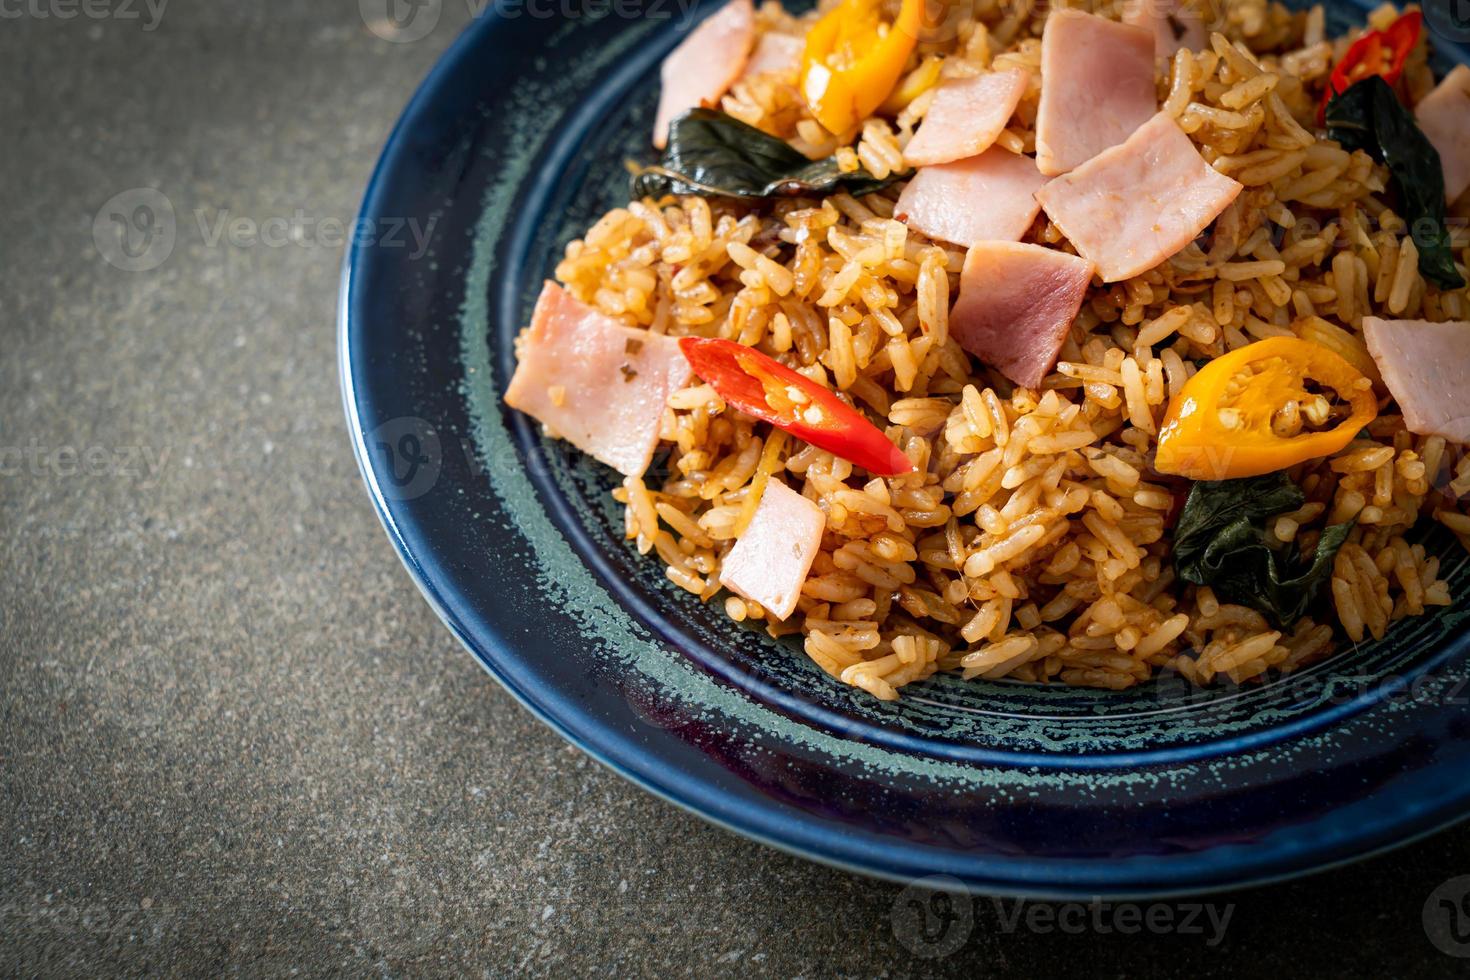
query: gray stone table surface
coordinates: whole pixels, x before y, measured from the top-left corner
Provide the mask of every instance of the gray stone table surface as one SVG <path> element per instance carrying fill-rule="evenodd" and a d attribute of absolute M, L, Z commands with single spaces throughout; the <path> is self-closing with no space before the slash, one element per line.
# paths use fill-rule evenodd
<path fill-rule="evenodd" d="M 474 665 L 419 597 L 377 523 L 349 451 L 336 381 L 333 318 L 341 248 L 318 235 L 353 216 L 376 153 L 415 85 L 480 4 L 446 0 L 438 27 L 417 43 L 389 43 L 369 31 L 357 1 L 0 0 L 0 625 L 0 973 L 553 973 L 558 975 L 981 976 L 1463 976 L 1466 963 L 1439 952 L 1420 923 L 1427 897 L 1445 879 L 1470 873 L 1470 830 L 1460 828 L 1380 858 L 1306 880 L 1210 899 L 1226 931 L 1121 934 L 1127 915 L 975 900 L 948 907 L 952 953 L 923 960 L 903 889 L 802 862 L 709 826 L 621 781 L 543 728 Z M 94 244 L 94 219 L 115 194 L 161 192 L 178 214 L 176 244 L 164 262 L 144 272 Z"/>

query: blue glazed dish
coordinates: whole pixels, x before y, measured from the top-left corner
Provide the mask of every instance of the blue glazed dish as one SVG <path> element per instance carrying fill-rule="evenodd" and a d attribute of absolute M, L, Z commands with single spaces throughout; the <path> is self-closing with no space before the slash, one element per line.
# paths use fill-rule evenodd
<path fill-rule="evenodd" d="M 376 507 L 402 559 L 433 608 L 489 673 L 554 730 L 633 782 L 716 823 L 796 854 L 873 875 L 1031 897 L 1137 897 L 1196 892 L 1279 879 L 1355 859 L 1447 826 L 1470 809 L 1470 604 L 1396 625 L 1389 635 L 1273 685 L 1205 692 L 1170 677 L 1121 693 L 934 677 L 887 704 L 830 681 L 795 648 L 729 621 L 665 580 L 660 563 L 640 558 L 624 541 L 612 474 L 499 403 L 514 365 L 511 342 L 566 242 L 627 195 L 623 159 L 646 156 L 660 59 L 683 36 L 673 7 L 669 18 L 477 19 L 438 64 L 395 127 L 368 189 L 360 217 L 383 229 L 413 221 L 432 230 L 428 251 L 412 254 L 387 233 L 353 246 L 346 258 L 339 312 L 341 386 L 355 452 Z M 1452 593 L 1470 592 L 1470 569 L 1448 548 Z M 1337 6 L 1338 28 L 1363 13 L 1345 4 Z"/>

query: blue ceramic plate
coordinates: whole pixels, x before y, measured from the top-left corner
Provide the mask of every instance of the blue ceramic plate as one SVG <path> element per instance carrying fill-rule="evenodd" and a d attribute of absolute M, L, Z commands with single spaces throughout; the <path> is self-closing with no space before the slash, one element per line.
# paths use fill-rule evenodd
<path fill-rule="evenodd" d="M 942 875 L 990 893 L 1044 897 L 1167 895 L 1271 880 L 1346 861 L 1446 826 L 1470 806 L 1470 606 L 1399 624 L 1385 642 L 1365 645 L 1284 682 L 1251 689 L 1201 692 L 1167 679 L 1122 694 L 933 678 L 890 705 L 831 682 L 797 650 L 733 623 L 664 580 L 660 563 L 639 558 L 624 542 L 610 473 L 499 404 L 513 366 L 512 341 L 565 243 L 626 194 L 625 158 L 646 156 L 660 58 L 682 37 L 677 5 L 648 2 L 646 18 L 481 18 L 458 40 L 410 103 L 381 158 L 361 211 L 379 232 L 349 250 L 340 304 L 341 383 L 357 458 L 384 525 L 415 580 L 449 627 L 495 678 L 560 734 L 632 781 L 723 826 L 812 859 L 898 880 Z M 432 229 L 426 253 L 391 228 Z M 1463 561 L 1451 574 L 1456 596 L 1470 589 Z"/>

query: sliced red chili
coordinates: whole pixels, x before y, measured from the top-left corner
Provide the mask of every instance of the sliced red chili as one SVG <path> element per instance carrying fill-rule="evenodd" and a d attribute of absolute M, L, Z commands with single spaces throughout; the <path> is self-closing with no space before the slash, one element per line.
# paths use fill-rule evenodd
<path fill-rule="evenodd" d="M 1398 18 L 1383 31 L 1368 31 L 1352 44 L 1342 59 L 1333 70 L 1319 107 L 1318 124 L 1323 126 L 1328 102 L 1353 84 L 1371 75 L 1380 75 L 1392 86 L 1400 77 L 1407 59 L 1417 43 L 1422 31 L 1422 12 L 1411 11 Z"/>
<path fill-rule="evenodd" d="M 679 344 L 694 373 L 714 387 L 725 401 L 739 410 L 778 427 L 807 442 L 883 477 L 913 472 L 914 466 L 904 453 L 860 413 L 824 387 L 752 348 L 724 339 L 681 337 Z"/>

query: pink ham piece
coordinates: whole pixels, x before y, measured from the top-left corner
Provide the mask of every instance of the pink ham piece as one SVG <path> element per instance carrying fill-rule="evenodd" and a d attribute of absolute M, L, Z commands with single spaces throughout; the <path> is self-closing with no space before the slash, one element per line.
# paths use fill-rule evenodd
<path fill-rule="evenodd" d="M 1156 59 L 1170 59 L 1178 50 L 1201 51 L 1208 45 L 1208 33 L 1201 13 L 1185 0 L 1125 0 L 1122 17 L 1124 23 L 1150 30 L 1154 33 Z"/>
<path fill-rule="evenodd" d="M 656 445 L 665 404 L 670 394 L 686 384 L 692 373 L 674 338 L 625 326 L 578 301 L 557 284 L 547 280 L 538 299 L 530 327 L 516 339 L 518 366 L 504 398 L 507 404 L 538 419 L 547 429 L 627 476 L 640 476 L 647 468 Z"/>
<path fill-rule="evenodd" d="M 912 167 L 941 164 L 975 156 L 989 149 L 1007 125 L 1028 84 L 1028 73 L 1017 69 L 982 74 L 971 78 L 951 79 L 941 83 L 918 130 L 904 151 L 905 162 Z"/>
<path fill-rule="evenodd" d="M 1092 262 L 1061 251 L 1036 245 L 1010 242 L 985 242 L 970 249 L 963 267 L 958 298 L 950 314 L 949 329 L 961 346 L 1020 385 L 1036 389 L 1055 364 L 1061 347 L 1085 297 L 1094 269 Z"/>
<path fill-rule="evenodd" d="M 901 193 L 894 212 L 900 219 L 930 238 L 968 247 L 989 240 L 1018 241 L 1032 224 L 1041 207 L 1033 195 L 1047 182 L 1036 168 L 1034 160 L 994 146 L 981 155 L 964 160 L 920 168 Z"/>
<path fill-rule="evenodd" d="M 664 61 L 661 68 L 662 88 L 654 126 L 653 145 L 661 150 L 666 144 L 670 124 L 674 118 L 693 108 L 715 105 L 744 71 L 755 37 L 755 15 L 752 0 L 730 0 L 724 7 L 701 23 Z"/>
<path fill-rule="evenodd" d="M 1107 150 L 1071 173 L 1051 181 L 1036 194 L 1041 206 L 1081 254 L 1095 262 L 1105 282 L 1121 281 L 1151 269 L 1188 245 L 1237 197 L 1243 186 L 1209 166 L 1189 139 L 1168 114 L 1160 112 L 1120 145 Z"/>
<path fill-rule="evenodd" d="M 825 525 L 825 514 L 815 503 L 773 478 L 768 482 L 750 523 L 723 560 L 719 580 L 722 585 L 739 595 L 755 602 L 777 619 L 785 620 L 794 611 L 804 582 L 819 548 Z"/>
<path fill-rule="evenodd" d="M 1470 187 L 1470 67 L 1458 64 L 1415 108 L 1416 123 L 1440 154 L 1448 201 L 1453 202 Z"/>
<path fill-rule="evenodd" d="M 750 78 L 769 72 L 797 72 L 805 45 L 804 39 L 793 35 L 774 32 L 766 32 L 760 36 L 741 77 Z"/>
<path fill-rule="evenodd" d="M 1037 162 L 1042 174 L 1053 176 L 1070 171 L 1110 147 L 1122 143 L 1157 111 L 1154 39 L 1152 31 L 1075 10 L 1060 10 L 1051 15 L 1044 28 L 1041 64 L 1041 92 L 1036 123 Z"/>
<path fill-rule="evenodd" d="M 1408 430 L 1419 435 L 1439 435 L 1455 443 L 1470 443 L 1470 402 L 1465 393 L 1470 390 L 1470 321 L 1437 322 L 1382 319 L 1368 315 L 1362 322 L 1366 343 L 1388 389 L 1401 409 Z"/>

